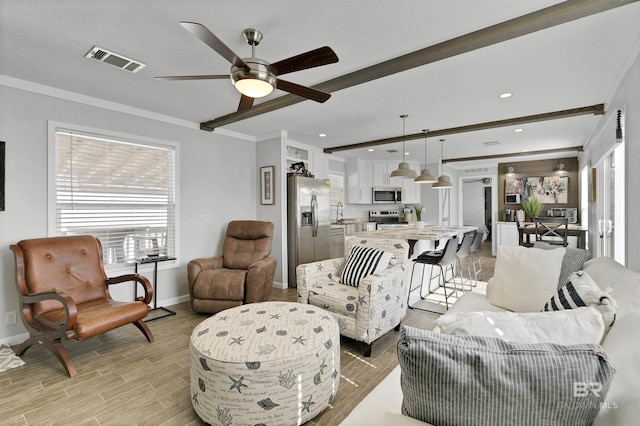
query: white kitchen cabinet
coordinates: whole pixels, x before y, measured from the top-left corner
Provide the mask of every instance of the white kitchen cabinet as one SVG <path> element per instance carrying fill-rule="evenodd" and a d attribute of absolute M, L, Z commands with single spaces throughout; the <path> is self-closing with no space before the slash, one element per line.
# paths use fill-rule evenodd
<path fill-rule="evenodd" d="M 360 159 L 348 159 L 346 163 L 346 203 L 353 204 L 372 204 L 372 187 L 374 186 L 372 182 L 372 162 Z"/>
<path fill-rule="evenodd" d="M 403 204 L 421 204 L 421 191 L 420 184 L 416 184 L 413 178 L 409 179 L 404 179 L 398 178 L 399 181 L 401 181 L 400 185 L 403 189 L 403 196 L 404 194 Z M 420 163 L 416 162 L 408 162 L 410 168 L 420 174 Z M 396 179 L 397 178 L 393 178 L 392 181 Z"/>
<path fill-rule="evenodd" d="M 519 246 L 519 234 L 516 222 L 498 222 L 496 228 L 496 240 L 497 246 L 505 245 L 512 246 Z"/>
<path fill-rule="evenodd" d="M 373 161 L 372 164 L 372 187 L 388 187 L 391 185 L 390 180 L 390 174 L 392 170 L 389 170 L 387 162 Z"/>

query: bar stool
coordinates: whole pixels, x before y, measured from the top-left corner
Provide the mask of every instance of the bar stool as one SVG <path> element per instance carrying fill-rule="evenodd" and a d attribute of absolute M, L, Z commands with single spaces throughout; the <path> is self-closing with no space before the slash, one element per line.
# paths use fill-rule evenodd
<path fill-rule="evenodd" d="M 462 291 L 464 291 L 465 280 L 462 268 L 462 264 L 461 260 L 464 258 L 467 269 L 467 273 L 468 273 L 466 282 L 469 284 L 469 290 L 473 288 L 471 276 L 471 266 L 469 262 L 470 250 L 475 238 L 476 232 L 471 232 L 465 233 L 462 242 L 459 246 L 457 250 L 455 258 L 458 266 L 458 271 L 460 276 Z"/>
<path fill-rule="evenodd" d="M 485 233 L 481 231 L 477 231 L 472 244 L 470 248 L 471 258 L 475 283 L 474 286 L 476 286 L 478 282 L 478 275 L 480 275 L 480 281 L 483 281 L 481 259 L 479 254 L 479 250 L 484 238 Z M 477 261 L 477 266 L 475 265 Z"/>
<path fill-rule="evenodd" d="M 423 253 L 413 260 L 414 263 L 412 269 L 410 284 L 412 283 L 416 264 L 420 263 L 424 265 L 421 278 L 420 285 L 409 289 L 407 304 L 408 308 L 435 313 L 442 313 L 412 306 L 409 302 L 412 292 L 419 288 L 421 300 L 426 298 L 422 294 L 422 289 L 424 281 L 424 273 L 427 265 L 431 265 L 429 281 L 429 292 L 431 281 L 435 278 L 433 275 L 433 267 L 437 265 L 439 274 L 437 275 L 439 287 L 443 287 L 444 291 L 446 308 L 448 311 L 449 307 L 448 299 L 451 295 L 447 293 L 447 283 L 446 274 L 450 269 L 454 285 L 455 296 L 458 297 L 458 291 L 454 267 L 455 263 L 455 257 L 457 250 L 457 237 L 453 237 L 447 241 L 443 250 L 437 251 L 428 251 Z"/>

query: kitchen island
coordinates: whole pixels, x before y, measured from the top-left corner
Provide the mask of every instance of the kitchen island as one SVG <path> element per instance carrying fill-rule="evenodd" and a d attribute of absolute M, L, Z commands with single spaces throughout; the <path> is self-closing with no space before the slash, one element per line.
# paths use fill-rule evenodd
<path fill-rule="evenodd" d="M 425 226 L 424 229 L 408 228 L 402 228 L 368 231 L 356 232 L 355 237 L 380 238 L 405 239 L 409 242 L 409 258 L 413 255 L 415 244 L 421 240 L 421 251 L 426 250 L 432 250 L 436 248 L 436 243 L 442 240 L 447 240 L 455 236 L 461 241 L 465 233 L 477 230 L 477 226 L 445 226 L 433 225 L 431 226 Z M 423 243 L 432 243 L 425 246 Z"/>

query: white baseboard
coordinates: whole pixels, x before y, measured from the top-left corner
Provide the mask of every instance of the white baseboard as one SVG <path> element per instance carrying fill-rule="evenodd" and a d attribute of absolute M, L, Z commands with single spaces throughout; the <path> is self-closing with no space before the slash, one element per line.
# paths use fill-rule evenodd
<path fill-rule="evenodd" d="M 190 301 L 190 297 L 187 293 L 187 295 L 177 296 L 179 297 L 158 301 L 158 307 L 164 307 L 173 305 L 185 302 Z"/>
<path fill-rule="evenodd" d="M 0 339 L 0 344 L 4 344 L 7 345 L 12 346 L 20 344 L 26 340 L 29 336 L 29 334 L 27 333 L 22 333 L 17 335 L 5 337 Z"/>
<path fill-rule="evenodd" d="M 274 288 L 281 289 L 285 289 L 289 287 L 284 284 L 285 283 L 273 281 L 272 287 Z"/>

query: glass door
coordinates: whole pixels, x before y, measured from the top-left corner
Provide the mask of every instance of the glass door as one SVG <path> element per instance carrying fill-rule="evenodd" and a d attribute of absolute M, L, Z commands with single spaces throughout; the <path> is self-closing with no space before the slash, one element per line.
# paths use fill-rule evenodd
<path fill-rule="evenodd" d="M 595 245 L 595 255 L 599 257 L 607 256 L 612 258 L 620 263 L 625 265 L 625 210 L 624 167 L 624 143 L 619 143 L 596 165 L 596 215 L 597 231 Z"/>

